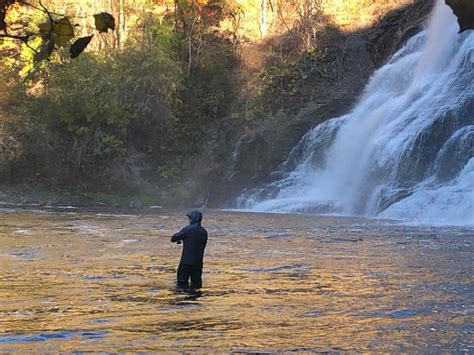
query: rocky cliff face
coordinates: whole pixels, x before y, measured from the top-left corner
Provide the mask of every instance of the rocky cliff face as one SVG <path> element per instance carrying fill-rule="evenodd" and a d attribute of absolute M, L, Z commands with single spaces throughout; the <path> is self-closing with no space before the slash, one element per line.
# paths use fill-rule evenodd
<path fill-rule="evenodd" d="M 353 107 L 372 73 L 385 62 L 402 43 L 419 30 L 433 5 L 433 0 L 349 0 L 345 1 L 321 0 L 323 8 L 315 9 L 306 18 L 292 2 L 276 2 L 285 5 L 288 17 L 284 19 L 283 9 L 273 9 L 273 29 L 262 39 L 258 33 L 251 38 L 243 26 L 239 39 L 232 37 L 232 56 L 238 64 L 229 65 L 227 82 L 218 87 L 213 82 L 201 89 L 208 95 L 204 101 L 195 88 L 189 90 L 189 99 L 182 102 L 194 109 L 184 114 L 185 129 L 179 129 L 172 111 L 159 101 L 148 110 L 147 119 L 138 121 L 132 128 L 125 154 L 111 160 L 104 159 L 96 169 L 82 169 L 81 176 L 77 174 L 81 154 L 65 148 L 76 145 L 66 132 L 54 126 L 40 132 L 35 125 L 21 124 L 21 138 L 28 147 L 23 157 L 12 164 L 4 157 L 11 147 L 0 141 L 0 183 L 13 185 L 23 183 L 34 189 L 42 183 L 48 188 L 85 191 L 94 190 L 135 195 L 146 193 L 153 197 L 153 204 L 197 206 L 224 206 L 244 188 L 258 185 L 269 180 L 301 137 L 312 127 L 333 117 L 342 115 Z M 200 130 L 200 143 L 191 156 L 182 146 L 188 144 L 189 131 L 201 122 L 207 104 L 211 107 L 225 107 L 209 120 L 205 129 Z M 220 98 L 222 87 L 232 88 L 224 99 Z M 166 121 L 173 121 L 171 130 L 160 130 Z M 219 83 L 215 68 L 211 65 L 208 70 Z M 256 19 L 247 19 L 244 25 L 255 26 Z M 221 50 L 219 60 L 227 58 L 228 52 Z M 207 52 L 214 56 L 216 48 L 210 47 Z M 194 112 L 197 118 L 189 119 L 189 112 Z M 198 79 L 196 83 L 207 83 L 207 79 Z M 259 14 L 259 6 L 251 14 Z M 38 112 L 43 112 L 43 106 L 39 104 Z"/>
<path fill-rule="evenodd" d="M 277 110 L 273 119 L 264 121 L 252 130 L 242 133 L 236 141 L 235 148 L 228 161 L 221 163 L 221 173 L 213 177 L 215 181 L 209 193 L 211 197 L 211 204 L 218 206 L 226 205 L 238 192 L 247 187 L 255 186 L 269 180 L 271 175 L 286 158 L 291 149 L 310 128 L 330 118 L 341 115 L 348 111 L 356 102 L 373 71 L 380 66 L 411 36 L 421 29 L 433 6 L 433 0 L 418 0 L 386 14 L 381 21 L 371 27 L 347 33 L 334 28 L 328 28 L 323 44 L 328 48 L 327 60 L 335 62 L 333 75 L 326 76 L 321 73 L 313 80 L 301 88 L 291 110 Z M 274 106 L 278 106 L 276 97 Z"/>

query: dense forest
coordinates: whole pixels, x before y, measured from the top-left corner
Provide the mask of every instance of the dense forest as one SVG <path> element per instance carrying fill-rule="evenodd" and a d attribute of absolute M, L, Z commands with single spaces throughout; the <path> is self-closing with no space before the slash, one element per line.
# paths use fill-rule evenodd
<path fill-rule="evenodd" d="M 379 66 L 411 35 L 421 27 L 432 6 L 432 1 L 416 0 L 239 0 L 99 0 L 66 0 L 22 1 L 0 0 L 2 10 L 0 44 L 0 181 L 3 193 L 18 196 L 32 196 L 43 201 L 73 200 L 134 206 L 191 204 L 200 206 L 221 203 L 244 186 L 261 181 L 275 168 L 309 127 L 343 112 L 353 105 L 373 70 Z M 114 25 L 98 31 L 96 14 L 110 14 Z M 88 42 L 84 52 L 70 57 L 78 43 L 77 39 Z M 45 31 L 45 24 L 67 24 L 67 29 Z M 49 35 L 58 33 L 60 41 L 51 42 Z"/>

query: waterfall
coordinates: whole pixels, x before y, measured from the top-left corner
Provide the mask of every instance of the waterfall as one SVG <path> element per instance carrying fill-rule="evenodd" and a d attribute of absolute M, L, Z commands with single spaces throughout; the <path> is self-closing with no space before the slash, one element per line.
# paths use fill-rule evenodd
<path fill-rule="evenodd" d="M 474 43 L 473 30 L 458 34 L 459 29 L 456 18 L 444 1 L 439 0 L 426 29 L 412 38 L 391 59 L 387 64 L 375 72 L 358 103 L 349 114 L 322 123 L 306 134 L 281 166 L 277 180 L 264 186 L 244 191 L 236 200 L 237 207 L 255 211 L 300 212 L 372 216 L 401 219 L 419 223 L 473 225 L 474 221 Z"/>

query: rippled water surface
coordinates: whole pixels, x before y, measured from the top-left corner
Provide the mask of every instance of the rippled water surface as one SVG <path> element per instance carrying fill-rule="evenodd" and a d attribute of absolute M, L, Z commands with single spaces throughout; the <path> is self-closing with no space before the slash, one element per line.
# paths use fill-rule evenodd
<path fill-rule="evenodd" d="M 169 242 L 169 237 L 186 222 L 183 213 L 162 211 L 144 215 L 89 212 L 0 210 L 0 351 L 128 351 L 155 350 L 247 352 L 264 351 L 297 351 L 474 352 L 473 229 L 409 227 L 387 222 L 349 218 L 206 211 L 204 223 L 210 235 L 205 261 L 204 288 L 197 294 L 179 292 L 174 288 L 175 270 L 181 248 Z"/>

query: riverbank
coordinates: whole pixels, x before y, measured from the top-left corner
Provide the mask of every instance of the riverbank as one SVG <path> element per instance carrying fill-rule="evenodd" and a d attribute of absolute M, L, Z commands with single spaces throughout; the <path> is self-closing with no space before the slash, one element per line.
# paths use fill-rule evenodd
<path fill-rule="evenodd" d="M 245 188 L 254 187 L 272 179 L 272 175 L 305 133 L 317 124 L 350 111 L 374 70 L 382 65 L 408 38 L 421 29 L 431 10 L 432 2 L 420 0 L 392 0 L 387 2 L 354 0 L 350 2 L 335 2 L 327 9 L 316 6 L 301 19 L 299 7 L 289 3 L 272 10 L 274 31 L 252 40 L 241 34 L 216 31 L 216 26 L 200 27 L 202 33 L 193 39 L 159 18 L 151 18 L 145 32 L 118 52 L 106 53 L 90 51 L 71 63 L 57 63 L 53 60 L 42 69 L 47 80 L 34 76 L 26 81 L 20 80 L 18 72 L 25 63 L 20 60 L 14 65 L 1 62 L 0 89 L 5 97 L 0 104 L 0 184 L 18 184 L 21 196 L 26 184 L 38 191 L 46 190 L 39 201 L 57 199 L 109 204 L 212 205 L 216 207 L 227 205 Z M 197 51 L 182 55 L 180 44 Z M 254 25 L 259 22 L 249 18 L 240 25 Z M 259 12 L 260 5 L 251 10 Z"/>
<path fill-rule="evenodd" d="M 1 185 L 0 188 L 0 207 L 19 207 L 26 208 L 49 207 L 102 208 L 133 209 L 149 208 L 154 209 L 163 208 L 163 203 L 160 203 L 160 199 L 157 195 L 143 193 L 139 194 L 118 194 L 99 192 L 92 192 L 76 191 L 68 189 L 58 189 L 52 190 L 47 186 L 16 185 L 10 186 Z M 165 204 L 169 208 L 173 208 L 178 207 L 178 205 Z"/>

